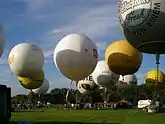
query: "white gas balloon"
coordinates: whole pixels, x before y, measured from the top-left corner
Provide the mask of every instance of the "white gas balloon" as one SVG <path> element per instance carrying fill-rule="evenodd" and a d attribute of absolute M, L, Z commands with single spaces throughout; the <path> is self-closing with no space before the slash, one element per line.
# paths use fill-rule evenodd
<path fill-rule="evenodd" d="M 78 91 L 82 94 L 89 94 L 91 92 L 90 87 L 90 85 L 88 81 L 79 81 L 77 85 Z"/>
<path fill-rule="evenodd" d="M 119 76 L 119 75 L 114 73 L 110 70 L 108 66 L 104 60 L 98 62 L 96 67 L 92 74 L 94 82 L 99 85 L 104 87 L 108 87 L 118 82 Z"/>
<path fill-rule="evenodd" d="M 41 86 L 39 88 L 31 90 L 36 94 L 44 94 L 48 91 L 49 87 L 49 81 L 46 79 L 45 79 Z"/>
<path fill-rule="evenodd" d="M 121 88 L 130 88 L 132 86 L 137 85 L 137 78 L 135 74 L 130 74 L 132 75 L 125 75 L 124 78 L 121 74 L 119 80 L 117 84 L 118 87 Z"/>
<path fill-rule="evenodd" d="M 37 45 L 28 43 L 22 43 L 13 47 L 10 53 L 9 52 L 8 62 L 10 66 L 11 71 L 18 76 L 26 77 L 27 76 L 31 76 L 33 74 L 42 70 L 44 63 L 44 56 L 42 51 Z"/>
<path fill-rule="evenodd" d="M 84 79 L 79 81 L 77 85 L 77 87 L 80 93 L 82 94 L 86 94 L 91 93 L 91 92 L 96 90 L 98 87 L 98 86 L 93 80 L 92 75 L 88 76 L 88 77 Z"/>
<path fill-rule="evenodd" d="M 98 59 L 98 54 L 96 45 L 87 37 L 83 35 L 75 34 L 71 34 L 61 39 L 59 43 L 57 45 L 54 52 L 54 61 L 56 66 L 61 73 L 68 78 L 72 80 L 78 81 L 83 79 L 92 73 L 94 69 L 96 66 Z"/>
<path fill-rule="evenodd" d="M 163 32 L 165 32 L 165 0 L 117 0 L 119 1 L 118 10 L 118 18 L 120 25 L 125 37 L 131 45 L 137 49 L 141 52 L 155 54 L 159 53 L 160 54 L 164 54 L 165 52 L 165 37 Z"/>
<path fill-rule="evenodd" d="M 0 57 L 1 57 L 4 50 L 5 42 L 4 34 L 2 26 L 0 26 Z"/>
<path fill-rule="evenodd" d="M 92 75 L 89 75 L 89 76 L 82 80 L 81 81 L 81 82 L 85 82 L 90 85 L 90 89 L 92 90 L 98 88 L 98 86 L 94 81 Z"/>

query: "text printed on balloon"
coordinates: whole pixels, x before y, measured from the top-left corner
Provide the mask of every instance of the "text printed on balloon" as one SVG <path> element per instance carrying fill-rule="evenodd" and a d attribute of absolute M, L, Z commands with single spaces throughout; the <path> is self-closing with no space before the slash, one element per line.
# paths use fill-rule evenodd
<path fill-rule="evenodd" d="M 87 80 L 92 81 L 93 81 L 93 79 L 91 75 L 89 76 L 88 77 L 83 80 L 85 81 L 89 81 Z"/>
<path fill-rule="evenodd" d="M 150 12 L 149 10 L 151 9 L 151 1 L 149 0 L 121 0 L 119 6 L 119 15 L 121 16 L 118 18 L 124 20 L 125 25 L 129 26 L 129 27 L 133 26 L 137 26 L 144 22 L 147 19 Z"/>
<path fill-rule="evenodd" d="M 96 49 L 93 49 L 93 56 L 94 58 L 98 58 L 98 53 Z"/>
<path fill-rule="evenodd" d="M 122 0 L 121 3 L 122 7 L 121 8 L 121 13 L 123 13 L 131 9 L 132 10 L 136 9 L 137 8 L 142 5 L 144 6 L 145 5 L 150 3 L 152 1 L 148 0 L 132 0 L 134 1 L 130 0 Z"/>
<path fill-rule="evenodd" d="M 119 21 L 123 28 L 125 32 L 131 33 L 135 35 L 142 35 L 150 28 L 154 26 L 159 16 L 161 7 L 161 3 L 154 3 L 152 8 L 151 5 L 146 5 L 150 3 L 152 2 L 149 0 L 142 0 L 141 4 L 136 4 L 136 6 L 129 3 L 133 2 L 134 4 L 137 2 L 135 2 L 136 0 L 131 0 L 128 4 L 128 0 L 122 0 L 125 2 L 121 2 L 119 6 Z M 131 5 L 134 7 L 128 7 L 128 5 L 126 9 L 126 7 L 127 3 L 129 6 Z M 132 31 L 132 27 L 137 27 L 133 30 Z M 134 9 L 138 7 L 139 5 L 139 8 L 138 9 Z M 140 25 L 143 23 L 145 23 L 144 25 Z M 140 5 L 141 5 L 143 6 L 140 7 Z M 139 1 L 141 0 L 138 0 Z M 145 5 L 147 6 L 144 6 Z"/>
<path fill-rule="evenodd" d="M 9 57 L 8 63 L 11 64 L 13 63 L 14 59 L 14 55 L 13 55 Z"/>

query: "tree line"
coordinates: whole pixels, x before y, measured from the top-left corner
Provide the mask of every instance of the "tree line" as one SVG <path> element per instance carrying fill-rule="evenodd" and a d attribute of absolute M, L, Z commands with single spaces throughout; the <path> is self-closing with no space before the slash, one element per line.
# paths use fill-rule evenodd
<path fill-rule="evenodd" d="M 129 88 L 121 89 L 115 86 L 112 86 L 106 89 L 97 89 L 90 93 L 85 95 L 81 94 L 78 90 L 72 89 L 71 89 L 69 94 L 68 99 L 70 103 L 95 103 L 102 102 L 106 101 L 107 103 L 114 102 L 119 102 L 119 101 L 124 99 L 130 102 L 135 105 L 137 104 L 138 100 L 145 99 L 155 99 L 157 96 L 161 102 L 165 103 L 165 86 L 164 84 L 154 85 L 149 86 L 145 84 L 142 85 L 137 86 L 133 86 Z M 31 101 L 33 103 L 37 103 L 38 101 L 45 102 L 45 103 L 48 102 L 54 104 L 65 104 L 66 102 L 66 94 L 68 89 L 66 88 L 58 89 L 60 88 L 55 88 L 51 90 L 51 92 L 40 96 L 33 93 L 29 93 L 28 95 L 21 94 L 15 95 L 17 96 L 12 97 L 12 102 L 13 104 L 22 103 L 26 103 L 29 101 Z"/>

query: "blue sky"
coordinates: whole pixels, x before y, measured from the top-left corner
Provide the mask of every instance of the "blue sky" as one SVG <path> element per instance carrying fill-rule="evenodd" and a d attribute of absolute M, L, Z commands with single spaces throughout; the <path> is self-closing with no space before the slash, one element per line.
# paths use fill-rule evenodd
<path fill-rule="evenodd" d="M 5 50 L 1 58 L 0 63 L 0 83 L 6 84 L 12 88 L 12 95 L 20 93 L 27 93 L 28 91 L 21 87 L 18 82 L 16 76 L 11 74 L 7 60 L 8 55 L 12 47 L 20 43 L 24 42 L 35 43 L 43 50 L 45 58 L 45 62 L 44 69 L 46 77 L 50 82 L 51 88 L 60 87 L 68 87 L 69 80 L 67 79 L 58 72 L 54 64 L 53 59 L 53 52 L 55 47 L 58 42 L 62 37 L 71 33 L 84 33 L 89 37 L 97 44 L 100 56 L 100 60 L 104 58 L 104 53 L 108 45 L 114 41 L 124 39 L 124 37 L 119 28 L 117 18 L 117 0 L 6 0 L 2 0 L 0 3 L 0 23 L 4 26 L 6 37 L 6 45 Z M 136 75 L 142 84 L 144 80 L 145 73 L 151 69 L 156 69 L 155 60 L 155 55 L 150 55 L 144 54 L 143 61 L 141 67 Z M 160 67 L 163 72 L 165 70 L 164 61 L 164 56 L 161 56 L 161 63 Z"/>

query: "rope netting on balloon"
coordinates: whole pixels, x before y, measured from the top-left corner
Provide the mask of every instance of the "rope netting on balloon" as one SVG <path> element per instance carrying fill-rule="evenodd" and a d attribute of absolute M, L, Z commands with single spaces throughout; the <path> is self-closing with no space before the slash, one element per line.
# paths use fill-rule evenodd
<path fill-rule="evenodd" d="M 68 90 L 67 90 L 67 93 L 66 93 L 66 102 L 67 102 L 67 104 L 70 104 L 71 105 L 71 103 L 69 102 L 68 97 L 69 97 L 69 94 L 72 88 L 73 80 L 71 80 Z M 71 93 L 73 93 L 71 92 Z M 73 94 L 72 95 L 73 95 Z"/>
<path fill-rule="evenodd" d="M 107 103 L 107 98 L 108 88 L 104 87 L 103 90 L 104 88 L 104 93 L 102 94 L 102 98 L 104 101 L 104 103 Z"/>
<path fill-rule="evenodd" d="M 28 109 L 30 109 L 29 104 L 31 104 L 31 100 L 33 95 L 33 92 L 31 88 L 29 95 L 28 96 L 27 104 L 26 105 Z"/>
<path fill-rule="evenodd" d="M 29 103 L 32 97 L 32 90 L 30 90 L 30 91 L 27 103 Z"/>

